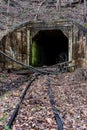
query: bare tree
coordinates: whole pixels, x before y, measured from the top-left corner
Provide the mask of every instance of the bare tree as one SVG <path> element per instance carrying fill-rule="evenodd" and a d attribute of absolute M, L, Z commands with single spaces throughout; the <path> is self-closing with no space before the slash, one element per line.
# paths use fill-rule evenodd
<path fill-rule="evenodd" d="M 9 18 L 9 14 L 10 4 L 10 0 L 8 0 L 7 3 L 7 15 L 6 22 L 7 24 L 6 27 L 8 31 L 8 26 Z"/>
<path fill-rule="evenodd" d="M 56 7 L 56 8 L 60 13 L 61 9 L 61 0 L 57 0 Z"/>
<path fill-rule="evenodd" d="M 86 22 L 87 21 L 86 14 L 86 0 L 84 0 L 84 22 Z"/>

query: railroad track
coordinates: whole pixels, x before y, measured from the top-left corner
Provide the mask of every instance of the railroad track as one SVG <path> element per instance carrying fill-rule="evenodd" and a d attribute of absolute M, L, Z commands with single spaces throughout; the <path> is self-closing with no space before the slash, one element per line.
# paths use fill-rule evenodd
<path fill-rule="evenodd" d="M 45 124 L 48 123 L 50 126 L 50 130 L 51 130 L 52 126 L 54 130 L 63 130 L 63 123 L 59 114 L 59 112 L 57 108 L 56 107 L 53 94 L 51 87 L 52 78 L 51 80 L 50 76 L 54 75 L 59 74 L 59 70 L 57 73 L 55 73 L 59 67 L 61 73 L 62 71 L 61 71 L 60 67 L 64 69 L 65 66 L 67 69 L 67 65 L 72 62 L 66 62 L 54 65 L 54 66 L 38 68 L 35 68 L 31 66 L 29 66 L 17 61 L 14 59 L 10 57 L 4 53 L 0 51 L 1 55 L 2 54 L 14 62 L 23 66 L 26 66 L 29 70 L 33 72 L 33 75 L 31 79 L 27 84 L 26 88 L 25 89 L 19 98 L 19 101 L 16 106 L 11 117 L 8 122 L 6 126 L 5 125 L 5 130 L 9 130 L 13 127 L 15 126 L 16 127 L 18 126 L 18 129 L 23 125 L 21 124 L 25 124 L 24 129 L 26 128 L 26 130 L 32 129 L 37 130 L 45 130 L 46 128 Z M 34 119 L 30 119 L 29 121 L 26 122 L 30 122 L 30 124 L 26 123 L 24 123 L 24 118 L 30 118 L 32 114 L 37 117 L 36 122 L 35 121 L 35 116 Z M 28 117 L 26 117 L 26 113 L 29 105 L 35 107 L 34 109 L 31 107 L 29 107 L 29 110 Z M 44 111 L 44 113 L 38 116 L 37 116 L 40 110 Z M 43 78 L 45 75 L 45 79 L 43 83 Z M 44 123 L 41 118 L 44 117 Z M 36 111 L 38 111 L 37 115 L 35 115 Z M 23 113 L 23 120 L 22 117 L 19 115 L 22 115 Z M 39 122 L 40 127 L 37 125 Z M 44 103 L 44 99 L 46 103 L 45 105 Z M 63 72 L 67 72 L 68 71 L 63 71 Z M 40 93 L 38 92 L 39 90 L 40 92 Z M 37 95 L 38 93 L 39 97 Z M 18 124 L 19 124 L 20 124 L 19 127 Z M 42 81 L 41 79 L 42 76 Z M 55 82 L 54 80 L 53 82 Z M 38 82 L 38 86 L 37 84 Z M 21 112 L 22 110 L 22 114 Z M 32 123 L 33 121 L 33 125 Z M 40 100 L 41 99 L 43 100 Z M 51 117 L 53 118 L 50 118 Z M 38 119 L 39 118 L 41 119 Z"/>
<path fill-rule="evenodd" d="M 42 129 L 46 129 L 45 127 L 45 123 L 49 123 L 51 127 L 50 126 L 50 130 L 52 126 L 50 123 L 51 123 L 53 119 L 53 127 L 55 130 L 59 129 L 57 130 L 63 130 L 63 123 L 60 116 L 58 111 L 55 105 L 54 97 L 52 92 L 51 85 L 50 85 L 52 81 L 52 78 L 51 80 L 50 75 L 35 74 L 34 76 L 34 73 L 30 81 L 29 80 L 25 89 L 22 93 L 20 97 L 19 96 L 19 101 L 15 107 L 15 108 L 8 122 L 5 127 L 5 130 L 9 130 L 15 126 L 16 126 L 17 120 L 20 120 L 19 122 L 21 122 L 20 116 L 22 110 L 26 111 L 26 109 L 27 108 L 28 110 L 28 105 L 30 110 L 30 108 L 29 103 L 32 106 L 34 106 L 34 108 L 32 108 L 28 114 L 29 115 L 31 115 L 31 113 L 38 112 L 39 114 L 39 111 L 43 111 L 44 109 L 45 113 L 43 113 L 43 116 L 45 116 L 46 120 L 45 122 L 40 119 L 38 119 L 42 117 L 37 117 L 37 121 L 43 125 L 41 126 L 40 125 L 40 129 L 37 125 L 35 127 L 35 123 L 31 125 L 30 123 L 30 125 L 23 121 L 24 120 L 22 119 L 23 122 L 22 123 L 19 128 L 20 128 L 23 123 L 27 124 L 27 128 L 28 130 L 30 129 L 41 130 L 41 127 L 43 128 Z M 40 81 L 42 77 L 44 77 L 45 75 L 45 78 L 44 82 Z M 38 82 L 39 82 L 39 86 L 36 86 L 37 87 L 35 88 L 35 83 Z M 47 113 L 51 113 L 51 117 L 48 118 L 49 115 Z M 46 105 L 46 103 L 44 106 L 44 99 L 47 104 L 47 106 Z M 39 90 L 40 88 L 40 92 L 39 94 L 38 91 L 39 91 L 38 88 Z M 39 96 L 38 98 L 37 94 L 38 93 Z M 39 87 L 42 86 L 43 88 Z M 36 89 L 38 89 L 36 91 L 35 89 Z M 43 101 L 41 99 L 42 97 Z M 29 117 L 28 117 L 26 118 L 31 118 Z M 48 107 L 49 108 L 45 108 L 47 107 Z M 43 89 L 43 93 L 42 91 Z M 25 105 L 26 107 L 25 109 Z M 50 108 L 50 112 L 49 110 Z M 45 115 L 47 114 L 47 116 Z M 51 118 L 52 116 L 52 120 Z M 34 89 L 34 92 L 33 91 Z M 26 114 L 25 115 L 26 117 Z"/>
<path fill-rule="evenodd" d="M 81 124 L 79 122 L 77 123 L 76 124 L 72 123 L 72 120 L 74 121 L 74 119 L 76 112 L 77 112 L 79 116 L 79 112 L 77 109 L 77 105 L 79 110 L 79 104 L 84 104 L 84 111 L 82 110 L 80 111 L 83 111 L 83 114 L 85 110 L 85 102 L 83 102 L 83 97 L 84 95 L 84 100 L 86 98 L 85 94 L 86 90 L 86 88 L 85 86 L 83 90 L 83 85 L 85 85 L 85 82 L 81 84 L 82 90 L 79 89 L 81 88 L 77 86 L 81 85 L 76 81 L 76 77 L 73 77 L 75 78 L 74 81 L 72 75 L 71 77 L 69 76 L 70 74 L 59 79 L 59 81 L 58 80 L 58 76 L 59 77 L 63 76 L 62 75 L 58 75 L 60 73 L 58 71 L 57 75 L 56 74 L 54 70 L 52 71 L 49 69 L 54 69 L 59 66 L 63 67 L 61 66 L 65 63 L 58 64 L 50 67 L 34 68 L 35 67 L 25 65 L 22 63 L 17 62 L 13 59 L 11 59 L 15 62 L 22 65 L 26 66 L 31 71 L 32 69 L 33 74 L 32 78 L 27 84 L 26 88 L 21 95 L 12 115 L 5 127 L 5 130 L 10 130 L 11 128 L 14 130 L 26 130 L 66 130 L 69 128 L 74 128 L 79 126 L 77 124 L 81 125 L 79 127 L 80 128 L 82 129 L 82 127 L 87 128 L 85 122 L 84 125 L 82 124 L 86 119 L 85 113 L 84 115 L 84 119 L 79 119 L 81 120 Z M 84 94 L 83 96 L 81 94 L 81 90 L 82 92 L 85 88 Z M 72 118 L 71 122 L 68 117 L 69 116 Z M 82 97 L 81 100 L 81 102 L 78 97 Z M 64 78 L 67 79 L 67 83 L 64 79 Z M 59 82 L 63 82 L 61 83 L 63 84 L 59 83 L 59 86 L 58 83 Z M 55 84 L 53 87 L 52 84 Z M 68 90 L 67 92 L 67 88 L 68 86 Z M 63 103 L 63 107 L 61 106 Z M 73 124 L 75 125 L 77 126 L 73 126 Z M 9 59 L 11 58 L 9 57 L 8 57 Z M 56 78 L 54 77 L 57 77 L 57 80 Z M 63 78 L 64 81 L 62 81 Z M 59 99 L 60 97 L 61 101 Z M 67 121 L 67 126 L 66 124 Z M 74 104 L 74 108 L 73 106 Z M 75 111 L 74 109 L 75 107 Z M 63 123 L 62 121 L 63 119 Z"/>
<path fill-rule="evenodd" d="M 33 77 L 29 82 L 28 80 L 28 83 L 26 87 L 21 95 L 19 99 L 19 101 L 16 106 L 10 119 L 8 123 L 5 127 L 6 130 L 9 130 L 11 127 L 13 123 L 13 122 L 15 119 L 18 113 L 19 108 L 23 100 L 25 95 L 26 95 L 26 93 L 29 88 L 31 84 L 36 78 L 37 77 Z"/>

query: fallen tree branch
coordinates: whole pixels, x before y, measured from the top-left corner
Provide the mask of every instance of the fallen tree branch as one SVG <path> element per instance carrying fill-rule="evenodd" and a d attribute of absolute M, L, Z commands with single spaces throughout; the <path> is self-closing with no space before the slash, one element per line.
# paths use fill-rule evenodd
<path fill-rule="evenodd" d="M 0 50 L 0 54 L 4 55 L 6 57 L 16 63 L 26 67 L 27 68 L 35 72 L 37 72 L 41 74 L 50 74 L 50 72 L 40 70 L 36 68 L 31 66 L 32 65 L 28 65 L 18 61 L 13 58 L 9 56 L 5 53 Z"/>

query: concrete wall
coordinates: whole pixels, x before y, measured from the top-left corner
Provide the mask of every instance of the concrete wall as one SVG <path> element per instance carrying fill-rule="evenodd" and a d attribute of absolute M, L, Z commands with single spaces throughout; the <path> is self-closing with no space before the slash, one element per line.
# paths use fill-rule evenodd
<path fill-rule="evenodd" d="M 85 32 L 84 34 L 84 31 L 80 29 L 80 28 L 75 25 L 73 27 L 73 37 L 72 35 L 73 40 L 72 51 L 73 52 L 72 57 L 74 63 L 78 65 L 78 67 L 86 67 L 87 63 L 87 39 L 86 41 L 87 37 L 86 39 L 87 35 Z"/>
<path fill-rule="evenodd" d="M 18 60 L 23 63 L 28 64 L 32 64 L 32 39 L 37 33 L 40 30 L 60 29 L 69 40 L 68 51 L 68 60 L 73 62 L 74 64 L 78 64 L 80 68 L 81 67 L 85 67 L 87 64 L 87 34 L 80 28 L 75 24 L 71 22 L 70 22 L 62 21 L 64 22 L 48 23 L 39 23 L 28 25 L 27 25 L 24 27 L 16 30 L 10 34 L 10 33 L 6 36 L 3 38 L 1 42 L 2 46 L 0 46 L 1 50 L 5 52 L 6 53 L 11 56 L 11 50 L 8 48 L 12 46 L 13 44 L 16 53 L 14 55 L 15 59 Z M 4 60 L 6 60 L 6 62 L 4 62 L 3 61 L 3 65 L 7 67 L 10 65 L 11 65 L 11 67 L 17 66 L 13 63 L 8 61 L 7 63 L 7 61 L 4 57 Z M 0 65 L 2 64 L 1 62 L 0 61 Z M 3 45 L 4 44 L 6 45 Z"/>

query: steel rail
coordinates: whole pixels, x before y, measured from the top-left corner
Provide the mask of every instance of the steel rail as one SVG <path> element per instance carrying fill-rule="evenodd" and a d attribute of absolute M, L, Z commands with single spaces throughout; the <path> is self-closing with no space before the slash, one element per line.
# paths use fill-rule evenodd
<path fill-rule="evenodd" d="M 5 127 L 5 130 L 11 130 L 11 126 L 12 126 L 15 119 L 17 115 L 21 104 L 25 96 L 27 91 L 30 87 L 32 83 L 37 77 L 39 75 L 34 76 L 36 77 L 32 77 L 34 78 L 27 82 L 29 83 L 27 85 L 20 97 L 20 99 L 15 108 L 10 119 L 9 120 L 9 121 Z"/>
<path fill-rule="evenodd" d="M 47 80 L 48 92 L 50 100 L 50 101 L 54 115 L 55 119 L 57 124 L 58 130 L 64 130 L 63 127 L 63 123 L 58 113 L 58 111 L 56 107 L 55 108 L 55 103 L 54 98 L 50 85 L 50 80 L 47 76 Z"/>
<path fill-rule="evenodd" d="M 14 109 L 13 113 L 12 113 L 11 117 L 8 122 L 6 126 L 5 125 L 5 130 L 11 130 L 11 128 L 15 119 L 18 114 L 19 109 L 22 102 L 27 92 L 27 89 L 28 91 L 32 83 L 37 77 L 37 76 L 41 74 L 37 74 L 29 81 L 28 82 L 28 83 L 26 87 L 22 93 L 19 99 L 19 101 Z M 50 101 L 54 115 L 55 119 L 57 124 L 58 130 L 63 130 L 63 123 L 58 113 L 58 111 L 56 107 L 55 108 L 55 103 L 54 98 L 50 85 L 50 79 L 48 78 L 48 74 L 47 76 L 47 80 L 48 92 Z"/>

